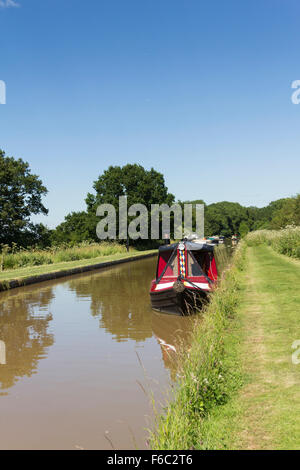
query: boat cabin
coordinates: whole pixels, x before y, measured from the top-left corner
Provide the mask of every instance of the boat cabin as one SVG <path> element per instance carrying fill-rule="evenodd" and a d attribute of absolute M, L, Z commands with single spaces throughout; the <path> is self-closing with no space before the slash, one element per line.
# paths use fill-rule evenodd
<path fill-rule="evenodd" d="M 214 246 L 203 242 L 181 241 L 183 242 L 161 246 L 159 249 L 156 276 L 155 280 L 152 281 L 150 293 L 152 305 L 154 309 L 167 312 L 174 310 L 173 306 L 176 305 L 176 312 L 185 310 L 183 306 L 188 302 L 189 293 L 197 296 L 198 300 L 203 300 L 212 289 L 218 278 L 218 273 L 214 253 Z"/>
<path fill-rule="evenodd" d="M 161 247 L 160 246 L 157 266 L 156 279 L 157 283 L 164 278 L 199 278 L 199 277 L 215 282 L 218 276 L 214 253 L 214 249 L 212 245 L 196 243 L 194 242 L 183 242 Z"/>

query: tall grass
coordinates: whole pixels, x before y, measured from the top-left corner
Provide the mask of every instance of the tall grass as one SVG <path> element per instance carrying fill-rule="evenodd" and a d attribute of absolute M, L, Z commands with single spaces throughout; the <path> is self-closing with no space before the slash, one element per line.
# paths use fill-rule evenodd
<path fill-rule="evenodd" d="M 271 246 L 274 250 L 281 254 L 300 259 L 300 227 L 291 227 L 279 230 L 261 230 L 249 233 L 246 238 L 246 242 L 248 246 L 255 246 L 259 245 L 264 244 Z"/>
<path fill-rule="evenodd" d="M 219 276 L 220 274 L 222 275 L 226 268 L 229 266 L 232 255 L 231 246 L 229 249 L 225 244 L 221 244 L 214 247 L 214 254 L 216 261 Z"/>
<path fill-rule="evenodd" d="M 62 245 L 45 249 L 26 249 L 22 248 L 18 249 L 15 245 L 10 251 L 7 246 L 2 247 L 2 269 L 9 270 L 30 266 L 44 265 L 70 261 L 74 261 L 84 259 L 89 259 L 117 254 L 126 252 L 126 246 L 113 242 L 89 243 L 85 242 L 77 246 Z"/>
<path fill-rule="evenodd" d="M 204 311 L 202 319 L 197 322 L 194 330 L 190 350 L 181 352 L 180 360 L 182 364 L 178 374 L 178 385 L 171 400 L 165 409 L 163 414 L 157 417 L 155 429 L 150 434 L 150 444 L 153 449 L 179 450 L 184 449 L 202 449 L 206 447 L 201 434 L 201 424 L 209 415 L 211 410 L 225 403 L 237 387 L 241 386 L 241 378 L 239 372 L 229 357 L 226 338 L 229 334 L 228 330 L 236 312 L 241 295 L 240 272 L 244 269 L 245 257 L 245 246 L 243 241 L 234 255 L 233 264 L 225 273 L 220 286 L 212 295 L 211 301 Z"/>

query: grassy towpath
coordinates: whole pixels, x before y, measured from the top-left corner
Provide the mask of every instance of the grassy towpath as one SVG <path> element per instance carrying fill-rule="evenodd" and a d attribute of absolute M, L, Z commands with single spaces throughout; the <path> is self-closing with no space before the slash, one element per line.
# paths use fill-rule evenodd
<path fill-rule="evenodd" d="M 292 357 L 300 359 L 300 341 L 297 349 L 292 348 L 293 343 L 300 339 L 300 262 L 280 255 L 264 245 L 247 249 L 247 270 L 245 276 L 245 293 L 239 314 L 239 357 L 245 377 L 245 384 L 235 397 L 221 409 L 212 414 L 207 425 L 206 434 L 213 437 L 213 447 L 236 449 L 300 449 L 300 364 L 293 363 Z"/>
<path fill-rule="evenodd" d="M 114 262 L 120 260 L 124 260 L 127 258 L 138 258 L 146 255 L 155 254 L 158 250 L 148 250 L 146 251 L 138 251 L 126 253 L 118 253 L 111 255 L 101 256 L 94 258 L 84 259 L 73 261 L 64 262 L 35 266 L 31 266 L 0 272 L 0 282 L 6 283 L 5 282 L 13 280 L 23 280 L 32 276 L 37 276 L 45 274 L 66 271 L 72 269 L 95 265 L 101 263 L 105 263 Z"/>

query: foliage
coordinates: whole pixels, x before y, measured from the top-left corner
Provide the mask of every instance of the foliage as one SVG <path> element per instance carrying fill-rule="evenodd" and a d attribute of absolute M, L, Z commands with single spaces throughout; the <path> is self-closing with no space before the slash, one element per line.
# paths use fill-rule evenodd
<path fill-rule="evenodd" d="M 95 211 L 95 208 L 100 204 L 108 203 L 113 205 L 118 210 L 119 200 L 119 196 L 127 196 L 128 206 L 138 203 L 144 204 L 149 211 L 151 208 L 151 204 L 160 204 L 165 203 L 171 205 L 174 201 L 174 196 L 168 192 L 163 175 L 152 168 L 148 171 L 138 164 L 128 164 L 122 167 L 116 166 L 111 166 L 95 181 L 93 186 L 96 193 L 95 195 L 88 193 L 86 200 L 89 211 Z"/>
<path fill-rule="evenodd" d="M 294 223 L 300 223 L 300 195 L 295 198 L 286 198 L 271 202 L 268 206 L 261 208 L 253 207 L 244 207 L 239 204 L 225 201 L 208 205 L 201 199 L 190 201 L 178 201 L 182 208 L 186 204 L 204 204 L 205 212 L 205 236 L 222 235 L 229 237 L 236 233 L 243 238 L 248 232 L 263 229 L 279 228 Z M 98 191 L 96 195 L 88 195 L 87 202 L 89 208 L 87 212 L 74 212 L 65 217 L 65 221 L 56 228 L 51 235 L 52 243 L 57 244 L 64 242 L 72 242 L 77 243 L 87 240 L 97 241 L 96 234 L 96 226 L 99 221 L 95 214 L 98 203 L 108 202 L 113 204 L 117 209 L 118 215 L 118 195 L 124 195 L 127 190 L 129 195 L 131 174 L 129 181 L 126 180 L 126 190 L 124 185 L 118 185 L 122 172 L 120 167 L 111 167 L 94 183 Z M 150 209 L 150 203 L 162 203 L 167 201 L 170 206 L 173 202 L 173 196 L 168 194 L 165 189 L 160 193 L 161 199 L 146 201 L 147 193 L 139 197 L 139 191 L 132 190 L 130 198 L 128 196 L 128 206 L 140 200 Z M 196 226 L 195 210 L 193 210 L 193 230 Z M 140 240 L 135 245 L 146 246 L 146 241 Z M 138 186 L 135 180 L 134 188 Z M 171 228 L 173 218 L 171 213 Z M 136 173 L 131 169 L 135 178 Z"/>
<path fill-rule="evenodd" d="M 150 212 L 152 204 L 166 204 L 171 207 L 175 200 L 174 196 L 168 192 L 163 175 L 152 168 L 147 170 L 138 164 L 128 164 L 122 167 L 118 166 L 111 166 L 100 175 L 93 185 L 94 193 L 88 193 L 86 198 L 87 210 L 69 213 L 63 222 L 54 229 L 50 230 L 42 224 L 32 224 L 31 216 L 37 214 L 47 214 L 47 210 L 42 203 L 42 197 L 46 194 L 47 190 L 38 176 L 32 174 L 28 164 L 21 159 L 17 160 L 11 157 L 6 157 L 4 152 L 0 150 L 0 244 L 9 244 L 16 243 L 20 246 L 26 247 L 37 245 L 41 248 L 67 243 L 75 245 L 85 241 L 98 241 L 96 233 L 96 226 L 100 219 L 96 215 L 96 210 L 99 205 L 105 203 L 112 204 L 116 210 L 118 234 L 119 196 L 127 196 L 127 207 L 136 204 L 143 204 L 148 210 L 149 215 L 148 226 L 150 230 Z M 205 236 L 218 235 L 230 236 L 237 234 L 243 237 L 250 231 L 265 229 L 280 229 L 290 225 L 300 225 L 300 195 L 294 197 L 281 199 L 271 202 L 267 207 L 259 208 L 253 206 L 244 207 L 238 203 L 225 201 L 206 205 L 202 199 L 191 201 L 177 201 L 183 207 L 183 203 L 198 204 L 203 203 L 205 207 Z M 144 245 L 150 247 L 149 241 L 138 240 L 131 243 L 140 248 Z M 173 227 L 173 215 L 171 212 L 171 238 L 174 234 Z M 195 209 L 193 215 L 193 228 L 195 229 Z M 129 221 L 136 217 L 130 216 Z"/>
<path fill-rule="evenodd" d="M 205 234 L 208 235 L 218 234 L 226 236 L 230 236 L 235 233 L 243 237 L 250 231 L 254 231 L 262 229 L 274 229 L 283 228 L 288 225 L 300 225 L 300 196 L 287 198 L 272 201 L 268 206 L 260 208 L 252 206 L 248 207 L 244 207 L 237 203 L 226 202 L 226 201 L 211 204 L 205 207 Z"/>
<path fill-rule="evenodd" d="M 34 240 L 41 232 L 41 227 L 36 226 L 30 222 L 30 216 L 38 214 L 46 214 L 49 212 L 42 203 L 42 197 L 47 193 L 47 189 L 37 175 L 32 174 L 28 164 L 21 159 L 16 160 L 12 157 L 6 157 L 4 152 L 0 149 L 0 243 L 9 244 L 13 242 L 24 245 L 30 240 Z"/>
<path fill-rule="evenodd" d="M 250 230 L 248 224 L 244 221 L 243 220 L 240 224 L 239 229 L 239 233 L 241 237 L 245 237 L 249 231 Z"/>
<path fill-rule="evenodd" d="M 96 194 L 88 193 L 86 200 L 87 208 L 89 214 L 95 215 L 97 207 L 101 204 L 112 204 L 116 210 L 117 220 L 117 235 L 118 233 L 119 197 L 126 196 L 128 208 L 134 204 L 143 204 L 147 208 L 150 218 L 151 204 L 166 204 L 170 206 L 174 203 L 174 196 L 168 192 L 163 175 L 152 168 L 148 171 L 139 164 L 128 164 L 122 167 L 118 166 L 110 166 L 94 183 L 93 187 Z"/>
<path fill-rule="evenodd" d="M 95 215 L 82 211 L 80 212 L 73 212 L 65 217 L 64 222 L 57 226 L 55 230 L 52 232 L 51 237 L 52 244 L 71 243 L 77 244 L 86 241 L 97 241 L 96 235 L 96 231 L 97 219 Z"/>
<path fill-rule="evenodd" d="M 205 212 L 206 230 L 205 235 L 215 235 L 231 236 L 232 234 L 239 233 L 239 228 L 242 221 L 247 221 L 248 219 L 247 209 L 239 204 L 230 202 L 223 201 L 223 202 L 215 203 L 208 205 Z"/>
<path fill-rule="evenodd" d="M 19 247 L 14 244 L 11 248 L 7 245 L 2 245 L 3 263 L 2 262 L 4 270 L 9 270 L 29 266 L 35 266 L 59 263 L 84 259 L 90 259 L 97 258 L 101 256 L 107 256 L 119 253 L 126 253 L 126 247 L 117 243 L 111 242 L 91 243 L 85 242 L 75 246 L 66 243 L 59 246 L 52 246 L 51 248 L 43 249 L 30 247 L 29 249 Z"/>
<path fill-rule="evenodd" d="M 271 222 L 271 228 L 276 229 L 280 229 L 285 227 L 289 225 L 300 225 L 300 195 L 292 198 L 288 198 L 283 201 L 280 208 L 276 211 L 273 218 Z"/>
<path fill-rule="evenodd" d="M 292 227 L 294 226 L 279 230 L 261 230 L 253 232 L 248 234 L 245 240 L 248 246 L 256 246 L 264 244 L 271 246 L 274 250 L 281 254 L 296 258 L 300 258 L 300 227 Z"/>

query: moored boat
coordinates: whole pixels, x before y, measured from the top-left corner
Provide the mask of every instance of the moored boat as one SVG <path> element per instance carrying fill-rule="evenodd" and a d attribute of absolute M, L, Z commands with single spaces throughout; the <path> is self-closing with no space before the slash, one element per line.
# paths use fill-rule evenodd
<path fill-rule="evenodd" d="M 215 236 L 211 236 L 206 239 L 206 242 L 210 244 L 217 245 L 220 243 L 220 237 L 216 235 Z"/>
<path fill-rule="evenodd" d="M 237 235 L 232 235 L 232 239 L 231 237 L 232 241 L 232 246 L 236 246 L 238 242 L 238 238 Z"/>
<path fill-rule="evenodd" d="M 156 277 L 151 284 L 150 295 L 152 308 L 161 312 L 182 315 L 188 315 L 193 313 L 197 309 L 201 307 L 214 287 L 217 281 L 218 275 L 214 252 L 214 246 L 203 241 L 189 241 L 185 240 L 181 242 L 169 245 L 164 245 L 159 248 Z"/>

